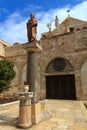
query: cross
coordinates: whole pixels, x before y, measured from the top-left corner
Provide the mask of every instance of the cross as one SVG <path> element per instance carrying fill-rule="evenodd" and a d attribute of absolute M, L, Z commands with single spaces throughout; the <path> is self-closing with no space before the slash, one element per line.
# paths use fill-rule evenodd
<path fill-rule="evenodd" d="M 72 11 L 68 9 L 66 12 L 68 13 L 68 18 L 70 16 L 69 12 Z"/>

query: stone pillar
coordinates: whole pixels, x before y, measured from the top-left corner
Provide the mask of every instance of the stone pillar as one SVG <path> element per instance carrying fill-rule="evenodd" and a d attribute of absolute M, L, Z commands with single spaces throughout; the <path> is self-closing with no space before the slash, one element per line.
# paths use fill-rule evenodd
<path fill-rule="evenodd" d="M 36 124 L 41 121 L 40 117 L 41 111 L 40 107 L 40 103 L 38 103 L 38 99 L 39 93 L 38 93 L 40 86 L 39 80 L 38 77 L 38 72 L 39 74 L 38 67 L 39 67 L 38 64 L 38 56 L 40 52 L 41 54 L 42 49 L 38 42 L 34 42 L 36 41 L 29 43 L 25 44 L 25 46 L 24 46 L 27 51 L 27 55 L 28 53 L 27 58 L 28 58 L 27 61 L 27 83 L 30 87 L 30 91 L 34 92 L 34 93 L 33 97 L 34 96 L 32 100 L 31 111 L 32 120 L 32 124 Z"/>
<path fill-rule="evenodd" d="M 37 103 L 38 101 L 38 89 L 40 85 L 38 77 L 38 72 L 39 74 L 38 70 L 38 66 L 39 68 L 38 63 L 38 56 L 40 52 L 41 54 L 42 49 L 38 42 L 36 41 L 30 43 L 26 43 L 24 47 L 27 51 L 27 81 L 26 81 L 30 88 L 30 91 L 34 92 L 34 97 L 32 101 L 32 103 Z"/>
<path fill-rule="evenodd" d="M 35 52 L 28 52 L 28 57 L 27 70 L 27 83 L 28 83 L 30 87 L 30 91 L 33 92 L 34 92 L 34 96 L 32 100 L 32 103 L 37 103 L 38 101 L 38 89 L 40 84 L 38 82 L 38 54 Z"/>

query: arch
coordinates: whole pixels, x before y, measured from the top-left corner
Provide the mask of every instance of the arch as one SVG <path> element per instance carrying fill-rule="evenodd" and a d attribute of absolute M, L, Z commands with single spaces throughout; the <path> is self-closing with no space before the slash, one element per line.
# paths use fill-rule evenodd
<path fill-rule="evenodd" d="M 81 67 L 81 78 L 82 90 L 83 96 L 87 96 L 87 58 L 86 58 L 83 63 Z"/>
<path fill-rule="evenodd" d="M 45 76 L 46 80 L 46 98 L 49 99 L 63 99 L 72 100 L 76 100 L 76 96 L 75 81 L 75 77 L 74 72 L 73 74 L 74 69 L 72 65 L 68 60 L 61 57 L 59 57 L 54 59 L 48 64 L 48 66 L 46 68 L 46 78 Z"/>
<path fill-rule="evenodd" d="M 87 56 L 82 56 L 81 59 L 82 60 L 78 62 L 79 66 L 79 70 L 81 70 L 82 67 L 87 58 Z"/>
<path fill-rule="evenodd" d="M 47 65 L 46 69 L 46 73 L 53 72 L 67 72 L 74 71 L 74 69 L 72 65 L 68 60 L 61 57 L 59 57 L 54 59 Z"/>

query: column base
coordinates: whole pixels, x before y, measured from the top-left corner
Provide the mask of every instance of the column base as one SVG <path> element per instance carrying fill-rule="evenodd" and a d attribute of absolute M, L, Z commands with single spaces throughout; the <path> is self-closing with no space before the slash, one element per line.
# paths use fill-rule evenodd
<path fill-rule="evenodd" d="M 31 109 L 31 115 L 32 119 L 30 120 L 32 120 L 32 124 L 35 125 L 41 121 L 41 107 L 40 103 L 34 103 L 36 104 L 32 104 Z"/>
<path fill-rule="evenodd" d="M 31 124 L 31 126 L 27 124 L 23 125 L 21 124 L 16 126 L 19 128 L 24 129 L 31 128 L 32 126 Z"/>

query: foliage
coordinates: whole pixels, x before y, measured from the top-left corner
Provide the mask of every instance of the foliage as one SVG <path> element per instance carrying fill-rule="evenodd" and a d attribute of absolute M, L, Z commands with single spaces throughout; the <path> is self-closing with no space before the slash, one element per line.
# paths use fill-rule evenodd
<path fill-rule="evenodd" d="M 15 76 L 16 74 L 13 68 L 14 67 L 13 63 L 12 63 L 9 61 L 5 60 L 1 60 L 0 63 L 0 93 L 5 91 L 9 90 L 9 89 L 11 86 L 10 87 L 11 81 Z"/>

